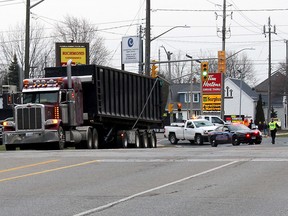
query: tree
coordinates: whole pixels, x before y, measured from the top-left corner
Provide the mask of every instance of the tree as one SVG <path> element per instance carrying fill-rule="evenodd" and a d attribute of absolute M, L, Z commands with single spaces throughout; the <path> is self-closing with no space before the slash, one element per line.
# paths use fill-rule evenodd
<path fill-rule="evenodd" d="M 271 111 L 270 118 L 277 118 L 277 111 L 275 111 L 273 106 L 272 105 Z"/>
<path fill-rule="evenodd" d="M 235 52 L 227 52 L 226 55 L 227 60 L 226 61 L 226 77 L 235 78 L 240 79 L 240 71 L 242 74 L 242 78 L 245 82 L 251 86 L 253 86 L 256 84 L 257 80 L 254 74 L 254 70 L 253 66 L 251 62 L 248 58 L 246 54 L 239 54 L 235 55 Z M 171 69 L 172 79 L 183 76 L 183 75 L 187 74 L 187 75 L 191 73 L 191 65 L 187 62 L 178 62 L 176 63 L 171 63 Z M 206 59 L 209 63 L 209 72 L 213 73 L 218 71 L 218 62 L 216 57 L 215 59 L 215 54 L 210 53 L 206 54 L 200 54 L 202 55 L 194 58 L 197 59 Z M 200 80 L 200 64 L 194 61 L 193 66 L 193 77 L 196 77 L 196 79 Z M 181 78 L 177 79 L 173 82 L 178 83 L 189 83 L 192 79 L 188 76 Z M 175 60 L 182 60 L 187 58 L 180 53 L 175 57 L 173 54 L 172 59 Z M 168 67 L 166 63 L 165 74 L 168 74 Z"/>
<path fill-rule="evenodd" d="M 85 19 L 83 17 L 82 19 L 67 15 L 64 19 L 64 21 L 57 24 L 55 32 L 58 36 L 56 38 L 57 41 L 65 42 L 67 43 L 72 41 L 78 43 L 89 43 L 89 47 L 90 53 L 89 52 L 90 63 L 101 65 L 105 65 L 108 61 L 109 53 L 107 49 L 104 45 L 104 38 L 99 36 L 96 28 Z"/>
<path fill-rule="evenodd" d="M 263 109 L 262 95 L 260 93 L 259 98 L 257 102 L 256 109 L 255 119 L 254 123 L 257 125 L 260 123 L 258 122 L 262 122 L 262 124 L 265 120 L 265 117 Z"/>
<path fill-rule="evenodd" d="M 29 72 L 31 77 L 43 75 L 43 70 L 46 56 L 53 50 L 50 40 L 46 39 L 44 33 L 44 27 L 35 22 L 34 25 L 32 22 L 30 29 L 30 47 L 29 64 L 32 69 L 33 73 Z M 23 28 L 24 25 L 18 24 L 13 28 L 8 31 L 8 33 L 2 34 L 0 36 L 0 46 L 2 63 L 4 67 L 8 65 L 14 57 L 16 55 L 18 62 L 22 69 L 24 69 L 25 53 L 25 31 Z"/>

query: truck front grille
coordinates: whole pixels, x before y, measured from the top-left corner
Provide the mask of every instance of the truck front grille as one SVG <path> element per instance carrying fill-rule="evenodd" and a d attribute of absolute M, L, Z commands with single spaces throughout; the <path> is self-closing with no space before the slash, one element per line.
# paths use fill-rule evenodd
<path fill-rule="evenodd" d="M 41 121 L 42 123 L 41 107 L 18 107 L 16 111 L 16 122 L 18 130 L 27 130 L 40 129 L 42 128 Z"/>

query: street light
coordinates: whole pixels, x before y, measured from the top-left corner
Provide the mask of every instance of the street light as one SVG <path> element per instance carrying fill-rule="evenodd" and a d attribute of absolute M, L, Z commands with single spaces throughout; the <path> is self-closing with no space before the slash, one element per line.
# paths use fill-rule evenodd
<path fill-rule="evenodd" d="M 30 9 L 31 9 L 39 4 L 45 0 L 41 0 L 31 6 L 30 5 L 30 0 L 26 0 L 26 24 L 25 41 L 25 65 L 24 78 L 29 78 L 30 65 L 29 64 L 29 56 L 30 48 L 29 50 L 30 38 Z"/>
<path fill-rule="evenodd" d="M 162 45 L 161 47 L 164 49 L 167 56 L 168 64 L 168 80 L 171 81 L 171 61 L 170 63 L 171 59 L 171 55 L 174 54 L 169 51 L 167 52 L 166 48 Z"/>
<path fill-rule="evenodd" d="M 236 70 L 240 73 L 240 98 L 239 113 L 239 118 L 241 118 L 241 113 L 242 99 L 242 82 L 243 78 L 242 73 L 240 70 Z"/>
<path fill-rule="evenodd" d="M 192 117 L 193 111 L 193 57 L 187 54 L 186 53 L 186 57 L 191 59 L 191 79 L 190 92 L 191 90 L 190 95 L 190 117 Z M 195 60 L 196 62 L 201 63 L 201 61 L 197 60 Z M 187 110 L 188 112 L 188 109 Z"/>
<path fill-rule="evenodd" d="M 186 26 L 175 26 L 169 29 L 157 36 L 151 39 L 150 37 L 150 12 L 148 12 L 148 10 L 150 11 L 150 0 L 147 0 L 146 3 L 146 12 L 146 30 L 145 35 L 146 33 L 145 50 L 145 75 L 149 76 L 150 72 L 150 56 L 151 48 L 150 43 L 154 40 L 158 38 L 176 28 L 189 28 L 191 27 L 184 25 Z M 147 21 L 148 16 L 149 18 Z"/>

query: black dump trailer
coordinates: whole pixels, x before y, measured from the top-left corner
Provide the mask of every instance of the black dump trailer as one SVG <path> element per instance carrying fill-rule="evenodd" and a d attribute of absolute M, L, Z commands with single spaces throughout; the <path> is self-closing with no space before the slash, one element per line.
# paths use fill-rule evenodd
<path fill-rule="evenodd" d="M 97 128 L 101 145 L 116 144 L 125 147 L 130 144 L 137 147 L 156 147 L 156 136 L 152 127 L 162 124 L 162 118 L 167 100 L 168 92 L 168 84 L 159 78 L 155 79 L 142 75 L 112 68 L 95 65 L 80 65 L 71 67 L 72 76 L 82 77 L 83 99 L 83 113 L 86 125 L 91 125 Z M 45 68 L 45 77 L 67 77 L 67 67 L 53 67 L 51 68 Z"/>

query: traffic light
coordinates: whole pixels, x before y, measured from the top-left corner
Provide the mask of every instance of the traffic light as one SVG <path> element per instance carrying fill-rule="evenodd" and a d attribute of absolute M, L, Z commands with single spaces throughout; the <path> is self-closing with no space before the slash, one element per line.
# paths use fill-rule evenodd
<path fill-rule="evenodd" d="M 221 73 L 225 73 L 226 71 L 226 56 L 225 51 L 218 51 L 218 72 Z"/>
<path fill-rule="evenodd" d="M 201 71 L 202 81 L 207 81 L 208 79 L 208 68 L 209 70 L 208 62 L 201 62 Z"/>
<path fill-rule="evenodd" d="M 157 71 L 158 68 L 159 67 L 155 65 L 157 64 L 152 64 L 151 71 L 151 76 L 152 78 L 156 78 L 158 73 L 158 69 Z M 152 62 L 156 62 L 154 59 Z"/>
<path fill-rule="evenodd" d="M 169 103 L 168 105 L 168 109 L 169 113 L 172 113 L 173 112 L 174 104 L 173 103 Z"/>
<path fill-rule="evenodd" d="M 182 108 L 182 104 L 181 103 L 177 103 L 177 107 L 179 112 L 180 112 Z"/>

